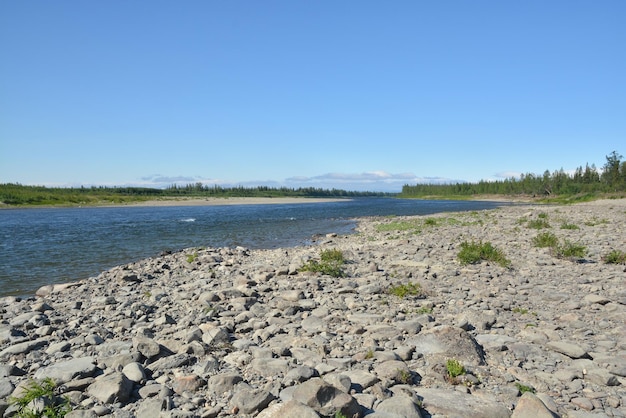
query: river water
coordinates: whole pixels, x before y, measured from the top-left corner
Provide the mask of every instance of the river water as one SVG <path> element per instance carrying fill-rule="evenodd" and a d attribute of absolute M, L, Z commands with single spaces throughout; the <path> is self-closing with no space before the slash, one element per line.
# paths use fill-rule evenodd
<path fill-rule="evenodd" d="M 289 204 L 160 207 L 29 208 L 0 210 L 0 297 L 9 295 L 30 296 L 42 285 L 68 282 L 98 275 L 103 271 L 118 265 L 157 255 L 163 251 L 194 247 L 244 246 L 250 248 L 268 248 L 287 247 L 308 244 L 314 235 L 331 233 L 346 234 L 352 232 L 356 224 L 355 218 L 366 216 L 411 215 L 425 215 L 434 213 L 491 209 L 504 204 L 497 202 L 471 201 L 432 201 L 386 198 L 359 198 L 345 201 Z"/>

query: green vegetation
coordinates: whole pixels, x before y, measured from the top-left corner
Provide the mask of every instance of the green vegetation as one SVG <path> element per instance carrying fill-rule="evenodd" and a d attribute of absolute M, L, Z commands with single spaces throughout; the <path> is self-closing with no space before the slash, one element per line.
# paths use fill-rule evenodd
<path fill-rule="evenodd" d="M 558 240 L 557 236 L 549 232 L 545 232 L 539 234 L 533 238 L 533 246 L 541 248 L 553 248 L 558 246 Z"/>
<path fill-rule="evenodd" d="M 626 252 L 625 252 L 618 250 L 613 250 L 602 258 L 603 261 L 607 264 L 626 264 Z"/>
<path fill-rule="evenodd" d="M 548 221 L 544 219 L 536 219 L 532 220 L 529 220 L 527 224 L 528 228 L 536 229 L 540 229 L 549 228 L 551 227 Z"/>
<path fill-rule="evenodd" d="M 578 230 L 580 229 L 577 225 L 568 223 L 567 222 L 563 222 L 560 227 L 561 229 L 570 230 Z"/>
<path fill-rule="evenodd" d="M 512 177 L 501 181 L 489 181 L 483 180 L 477 183 L 429 184 L 405 185 L 399 197 L 414 198 L 430 198 L 434 197 L 455 199 L 459 197 L 466 197 L 476 195 L 519 195 L 545 198 L 549 201 L 561 203 L 573 203 L 592 200 L 598 198 L 601 193 L 626 193 L 626 162 L 621 161 L 622 157 L 616 150 L 606 156 L 606 162 L 599 172 L 594 164 L 578 167 L 572 175 L 565 172 L 562 168 L 551 172 L 547 170 L 542 174 L 527 173 L 517 178 Z"/>
<path fill-rule="evenodd" d="M 568 240 L 564 240 L 563 242 L 555 247 L 553 247 L 553 251 L 556 257 L 561 258 L 582 258 L 586 256 L 586 247 L 582 245 L 573 243 Z"/>
<path fill-rule="evenodd" d="M 461 243 L 461 249 L 457 257 L 462 264 L 475 264 L 484 261 L 491 261 L 496 263 L 503 267 L 510 267 L 511 263 L 505 256 L 501 250 L 497 249 L 489 242 L 466 242 Z"/>
<path fill-rule="evenodd" d="M 331 249 L 327 250 L 323 250 L 320 254 L 320 261 L 314 260 L 310 260 L 299 270 L 319 273 L 335 277 L 344 277 L 345 275 L 342 266 L 345 262 L 345 260 L 342 251 L 338 249 Z"/>
<path fill-rule="evenodd" d="M 389 288 L 388 291 L 389 294 L 396 296 L 400 298 L 404 298 L 408 296 L 422 296 L 422 291 L 421 287 L 419 283 L 415 283 L 409 282 L 410 283 L 394 286 Z"/>
<path fill-rule="evenodd" d="M 512 309 L 512 312 L 521 314 L 523 315 L 528 313 L 529 312 L 528 309 L 516 307 Z"/>
<path fill-rule="evenodd" d="M 186 258 L 186 260 L 188 263 L 192 263 L 196 261 L 198 257 L 198 253 L 196 252 L 192 253 L 194 254 L 188 254 Z"/>
<path fill-rule="evenodd" d="M 334 415 L 334 417 L 332 418 L 348 418 L 347 416 L 340 411 L 337 411 Z"/>
<path fill-rule="evenodd" d="M 477 215 L 474 212 L 469 220 L 462 220 L 452 217 L 431 217 L 407 220 L 396 220 L 386 223 L 380 223 L 375 227 L 378 232 L 403 231 L 411 231 L 415 233 L 420 233 L 427 228 L 432 228 L 445 225 L 456 225 L 460 226 L 479 225 L 483 224 L 483 219 L 476 219 Z"/>
<path fill-rule="evenodd" d="M 26 186 L 12 183 L 0 184 L 0 202 L 9 205 L 65 205 L 69 206 L 84 205 L 122 204 L 154 200 L 161 200 L 191 197 L 195 198 L 212 197 L 226 198 L 231 197 L 351 197 L 378 196 L 396 196 L 388 193 L 347 191 L 337 189 L 305 188 L 273 188 L 262 186 L 253 188 L 239 187 L 226 188 L 219 186 L 206 186 L 200 183 L 178 186 L 174 185 L 164 189 L 137 187 L 90 187 L 66 188 L 35 186 Z"/>
<path fill-rule="evenodd" d="M 412 379 L 412 375 L 410 371 L 402 369 L 403 370 L 398 370 L 397 373 L 396 379 L 399 383 L 404 384 L 408 384 L 410 383 Z"/>
<path fill-rule="evenodd" d="M 63 417 L 71 411 L 71 405 L 69 399 L 58 398 L 55 394 L 56 385 L 52 379 L 47 378 L 40 382 L 31 381 L 27 386 L 25 391 L 22 396 L 9 398 L 9 403 L 17 406 L 17 417 L 22 418 L 36 418 L 40 417 L 57 418 Z M 31 402 L 41 398 L 43 408 L 34 410 Z"/>
<path fill-rule="evenodd" d="M 446 368 L 448 376 L 452 379 L 465 374 L 466 372 L 465 368 L 464 367 L 458 360 L 454 359 L 448 359 L 446 363 Z"/>
<path fill-rule="evenodd" d="M 539 234 L 533 238 L 533 246 L 540 248 L 550 248 L 551 252 L 558 258 L 582 258 L 586 256 L 586 247 L 582 245 L 573 243 L 568 240 L 563 240 L 561 243 L 555 235 L 549 232 Z"/>
<path fill-rule="evenodd" d="M 517 388 L 520 394 L 523 394 L 527 392 L 533 393 L 537 392 L 536 391 L 533 387 L 521 384 L 522 383 L 516 382 L 515 385 Z"/>
<path fill-rule="evenodd" d="M 599 219 L 595 217 L 590 220 L 585 221 L 584 224 L 587 226 L 591 226 L 591 227 L 604 224 L 608 224 L 610 222 L 606 219 Z"/>

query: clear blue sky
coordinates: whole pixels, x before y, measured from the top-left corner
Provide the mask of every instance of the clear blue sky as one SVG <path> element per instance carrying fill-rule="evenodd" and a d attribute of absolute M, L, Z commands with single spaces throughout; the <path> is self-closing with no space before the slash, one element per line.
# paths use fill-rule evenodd
<path fill-rule="evenodd" d="M 626 2 L 622 0 L 436 1 L 158 1 L 54 1 L 0 1 L 0 182 L 47 185 L 140 185 L 161 187 L 174 183 L 333 187 L 355 190 L 399 190 L 403 184 L 437 181 L 477 181 L 563 168 L 568 171 L 587 163 L 601 167 L 612 150 L 626 155 Z"/>

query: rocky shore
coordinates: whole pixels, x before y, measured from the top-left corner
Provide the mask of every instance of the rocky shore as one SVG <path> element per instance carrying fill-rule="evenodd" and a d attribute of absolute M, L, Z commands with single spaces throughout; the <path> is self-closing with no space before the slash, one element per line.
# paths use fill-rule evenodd
<path fill-rule="evenodd" d="M 626 251 L 626 199 L 600 201 L 569 206 L 509 206 L 494 210 L 415 217 L 368 218 L 360 220 L 356 235 L 318 237 L 314 246 L 268 250 L 249 250 L 245 248 L 195 248 L 169 254 L 118 267 L 80 282 L 41 288 L 37 297 L 22 300 L 11 297 L 0 299 L 0 417 L 18 416 L 18 406 L 9 399 L 23 399 L 34 381 L 50 378 L 57 384 L 53 399 L 36 398 L 27 406 L 35 411 L 69 401 L 72 410 L 65 417 L 258 417 L 262 418 L 353 417 L 386 418 L 417 417 L 626 417 L 626 265 L 607 263 L 604 258 L 613 250 Z M 458 257 L 463 242 L 489 242 L 511 262 L 505 267 L 490 261 L 463 265 Z M 325 250 L 339 250 L 344 258 L 341 278 L 302 269 L 318 261 Z M 584 246 L 584 256 L 559 256 L 555 251 L 537 246 L 536 236 L 548 232 L 563 242 Z"/>

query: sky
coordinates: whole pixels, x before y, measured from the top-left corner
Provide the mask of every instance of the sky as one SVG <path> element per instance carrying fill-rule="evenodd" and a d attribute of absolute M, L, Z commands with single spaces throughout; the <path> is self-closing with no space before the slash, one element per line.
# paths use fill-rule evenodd
<path fill-rule="evenodd" d="M 622 0 L 581 1 L 571 0 L 328 1 L 229 0 L 45 1 L 0 1 L 0 183 L 54 186 L 138 186 L 155 187 L 202 182 L 206 185 L 339 188 L 349 190 L 400 191 L 404 184 L 496 180 L 519 175 L 595 164 L 599 169 L 613 150 L 626 155 L 626 3 Z"/>

